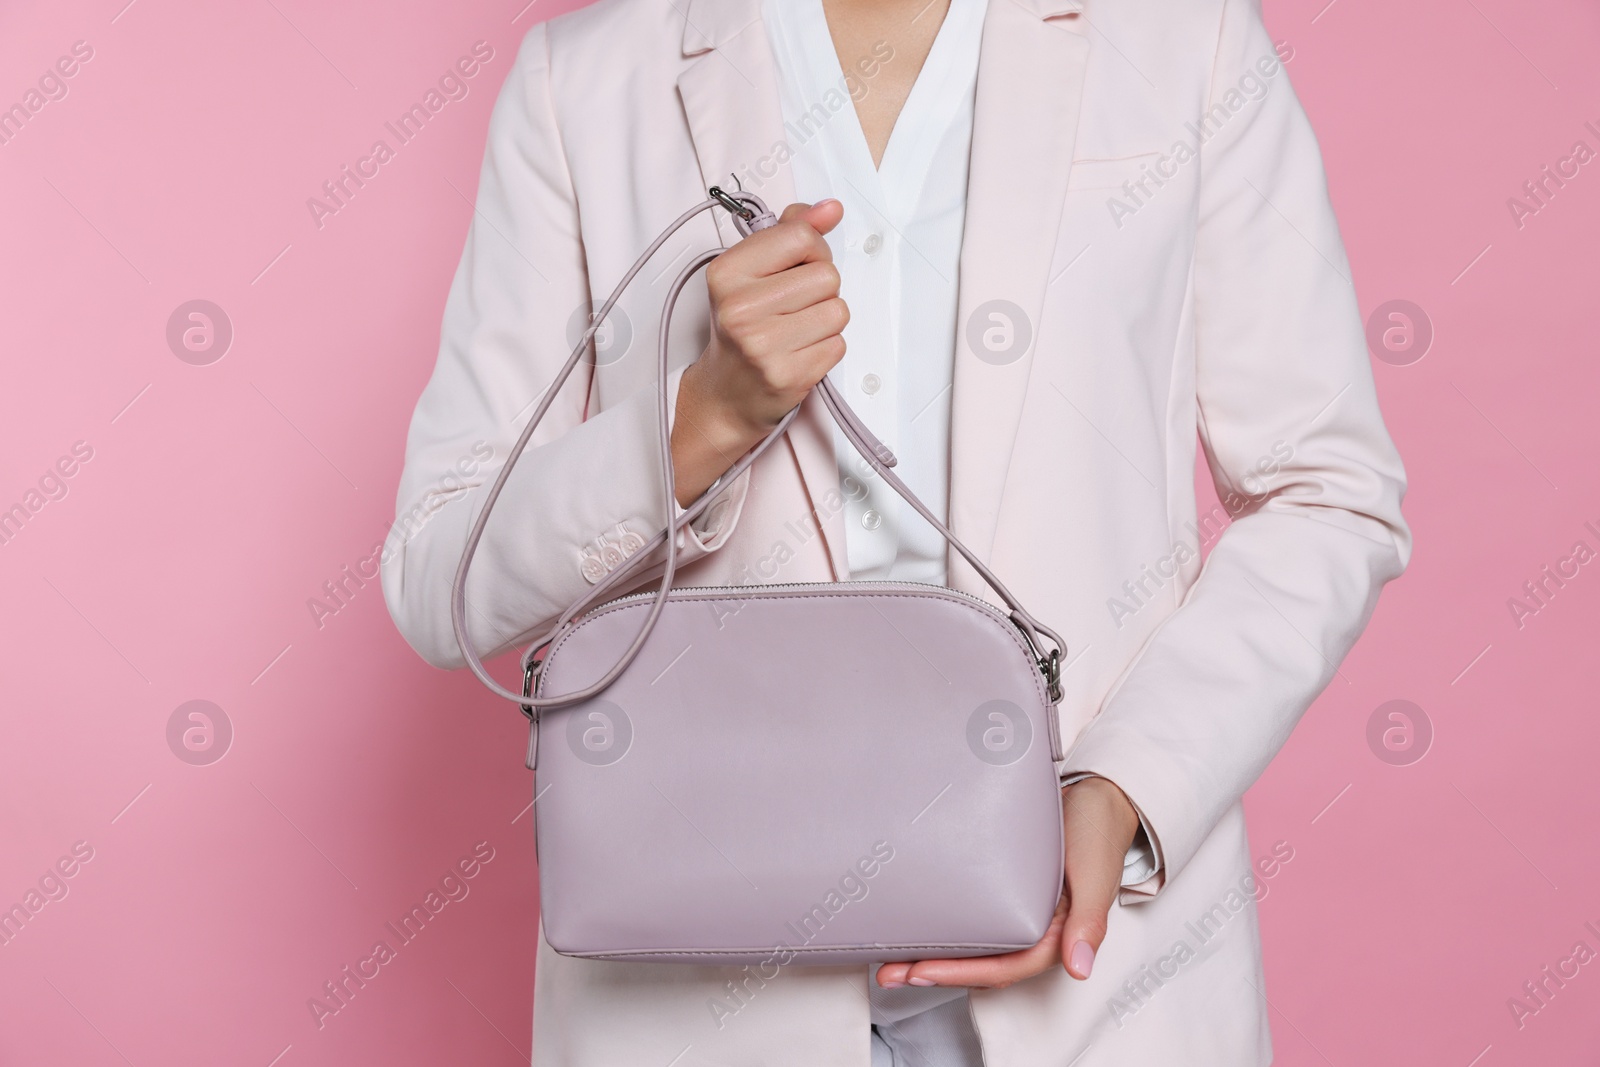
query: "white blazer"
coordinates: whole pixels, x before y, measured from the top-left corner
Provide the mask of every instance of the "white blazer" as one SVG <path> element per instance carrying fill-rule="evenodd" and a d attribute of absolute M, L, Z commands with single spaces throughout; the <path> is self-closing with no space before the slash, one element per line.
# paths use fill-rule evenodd
<path fill-rule="evenodd" d="M 1152 831 L 1161 873 L 1114 906 L 1091 980 L 1076 983 L 1058 968 L 1008 989 L 975 991 L 971 1005 L 988 1067 L 1267 1064 L 1270 1050 L 1253 894 L 1293 858 L 1291 844 L 1251 857 L 1240 801 L 1364 628 L 1383 584 L 1404 570 L 1411 540 L 1400 510 L 1405 473 L 1380 416 L 1352 283 L 1313 135 L 1252 0 L 994 0 L 985 21 L 958 295 L 963 336 L 954 369 L 950 520 L 956 532 L 1070 645 L 1061 728 L 1071 750 L 1060 771 L 1104 774 L 1128 794 Z M 450 581 L 481 494 L 584 322 L 651 238 L 731 173 L 778 210 L 792 200 L 773 66 L 757 0 L 602 0 L 529 31 L 493 113 L 475 217 L 446 306 L 439 363 L 416 409 L 382 578 L 388 605 L 404 637 L 433 665 L 460 667 L 447 609 Z M 619 333 L 591 376 L 571 382 L 508 484 L 468 584 L 474 640 L 485 652 L 532 634 L 665 518 L 657 484 L 654 348 L 662 292 L 689 254 L 737 239 L 725 220 L 703 215 L 667 246 L 622 302 L 632 342 Z M 734 969 L 576 960 L 555 955 L 541 937 L 536 979 L 535 1064 L 567 1066 L 867 1067 L 866 968 L 791 968 L 764 984 Z M 840 490 L 825 413 L 813 398 L 795 424 L 688 537 L 684 585 L 847 578 Z M 678 369 L 703 350 L 708 328 L 703 286 L 686 292 L 673 328 Z M 1220 490 L 1238 512 L 1196 514 L 1196 436 Z M 953 560 L 951 585 L 988 596 L 968 567 Z M 1198 549 L 1224 527 L 1202 569 Z"/>

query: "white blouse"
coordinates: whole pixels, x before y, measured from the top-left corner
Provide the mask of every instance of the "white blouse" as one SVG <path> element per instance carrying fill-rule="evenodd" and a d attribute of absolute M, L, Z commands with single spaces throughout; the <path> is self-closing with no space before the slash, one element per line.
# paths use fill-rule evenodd
<path fill-rule="evenodd" d="M 948 515 L 951 390 L 957 336 L 957 288 L 982 28 L 988 0 L 953 0 L 893 129 L 879 166 L 875 167 L 850 94 L 870 92 L 876 65 L 844 75 L 820 0 L 763 0 L 763 16 L 779 77 L 780 101 L 796 197 L 807 204 L 832 196 L 844 205 L 843 221 L 826 237 L 841 276 L 841 294 L 852 314 L 844 334 L 848 351 L 829 376 L 861 419 L 898 457 L 897 473 L 935 514 Z M 879 479 L 835 426 L 834 445 L 845 495 L 847 555 L 851 579 L 947 583 L 946 546 L 941 536 Z M 872 1021 L 893 1022 L 964 994 L 959 988 L 881 989 L 871 981 Z M 1142 828 L 1124 860 L 1123 886 L 1135 885 L 1155 874 L 1154 854 Z M 895 62 L 891 42 L 874 49 L 878 65 Z"/>
<path fill-rule="evenodd" d="M 779 71 L 783 118 L 797 197 L 806 203 L 833 196 L 844 204 L 843 222 L 826 236 L 842 278 L 841 293 L 852 314 L 844 333 L 848 353 L 830 375 L 846 400 L 899 459 L 897 472 L 936 515 L 948 513 L 950 400 L 956 338 L 957 274 L 962 240 L 979 45 L 987 0 L 954 0 L 895 125 L 879 166 L 875 168 L 850 95 L 871 91 L 877 65 L 844 76 L 819 0 L 765 0 L 763 13 Z M 941 537 L 875 475 L 835 427 L 835 449 L 846 494 L 847 555 L 852 578 L 946 583 L 946 547 Z M 888 41 L 874 54 L 878 64 L 898 63 Z"/>
<path fill-rule="evenodd" d="M 935 514 L 948 514 L 950 402 L 956 338 L 957 268 L 961 249 L 980 35 L 987 0 L 953 0 L 891 134 L 880 165 L 875 167 L 850 94 L 870 91 L 875 67 L 843 73 L 820 0 L 763 0 L 763 16 L 777 65 L 783 118 L 796 194 L 803 203 L 834 197 L 844 205 L 843 221 L 826 237 L 841 275 L 841 294 L 852 314 L 844 335 L 848 351 L 829 376 L 864 422 L 898 457 L 897 473 Z M 851 578 L 946 583 L 946 546 L 941 536 L 879 479 L 834 426 L 834 444 L 846 500 L 847 554 Z M 883 1026 L 965 995 L 961 987 L 882 989 L 869 979 L 872 1021 Z M 895 63 L 890 46 L 874 53 L 879 62 Z"/>

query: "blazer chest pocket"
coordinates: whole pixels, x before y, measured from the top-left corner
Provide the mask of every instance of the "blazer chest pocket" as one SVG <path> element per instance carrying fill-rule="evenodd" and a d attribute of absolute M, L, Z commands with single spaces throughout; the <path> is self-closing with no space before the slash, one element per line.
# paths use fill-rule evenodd
<path fill-rule="evenodd" d="M 1128 181 L 1138 181 L 1145 166 L 1153 166 L 1163 153 L 1152 151 L 1127 156 L 1112 158 L 1086 158 L 1073 160 L 1069 173 L 1067 192 L 1083 190 L 1118 190 Z"/>

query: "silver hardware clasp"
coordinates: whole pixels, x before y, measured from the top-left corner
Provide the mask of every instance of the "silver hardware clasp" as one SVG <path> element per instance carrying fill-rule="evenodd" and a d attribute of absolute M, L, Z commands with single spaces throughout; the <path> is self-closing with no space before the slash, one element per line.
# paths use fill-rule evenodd
<path fill-rule="evenodd" d="M 535 769 L 538 752 L 539 728 L 539 716 L 531 704 L 522 704 L 521 709 L 529 721 L 529 737 L 525 760 L 525 765 L 530 771 Z M 528 660 L 524 673 L 523 696 L 531 699 L 535 679 L 543 660 Z"/>
<path fill-rule="evenodd" d="M 754 220 L 757 214 L 749 205 L 737 200 L 718 186 L 711 186 L 708 191 L 709 195 L 716 200 L 731 213 L 735 214 L 747 222 Z"/>
<path fill-rule="evenodd" d="M 1053 648 L 1047 657 L 1039 659 L 1038 665 L 1044 676 L 1047 686 L 1047 694 L 1052 704 L 1059 704 L 1063 696 L 1063 692 L 1061 684 L 1061 651 Z"/>
<path fill-rule="evenodd" d="M 525 698 L 532 699 L 534 682 L 542 661 L 530 659 L 525 667 L 522 694 Z M 520 706 L 523 713 L 532 723 L 536 718 L 536 712 L 532 705 L 525 703 Z"/>

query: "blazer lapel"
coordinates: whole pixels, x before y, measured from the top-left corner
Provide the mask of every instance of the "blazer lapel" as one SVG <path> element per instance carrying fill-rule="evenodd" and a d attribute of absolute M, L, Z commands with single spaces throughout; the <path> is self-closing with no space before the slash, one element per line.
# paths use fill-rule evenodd
<path fill-rule="evenodd" d="M 772 211 L 780 212 L 796 198 L 786 153 L 775 152 L 785 141 L 776 69 L 757 0 L 689 0 L 683 39 L 683 55 L 699 58 L 679 76 L 678 85 L 704 185 L 736 186 L 761 196 Z M 848 576 L 843 509 L 826 505 L 825 499 L 840 490 L 829 415 L 814 392 L 807 400 L 785 436 L 809 496 L 809 503 L 837 580 Z M 730 246 L 740 238 L 724 211 L 714 212 L 723 245 Z"/>
<path fill-rule="evenodd" d="M 981 559 L 989 558 L 1035 351 L 1076 134 L 1089 42 L 1077 23 L 1080 0 L 989 0 L 983 29 L 958 291 L 958 329 L 951 416 L 951 528 Z M 977 594 L 988 587 L 951 551 L 950 585 Z M 1058 15 L 1070 16 L 1058 23 L 1044 21 Z"/>

